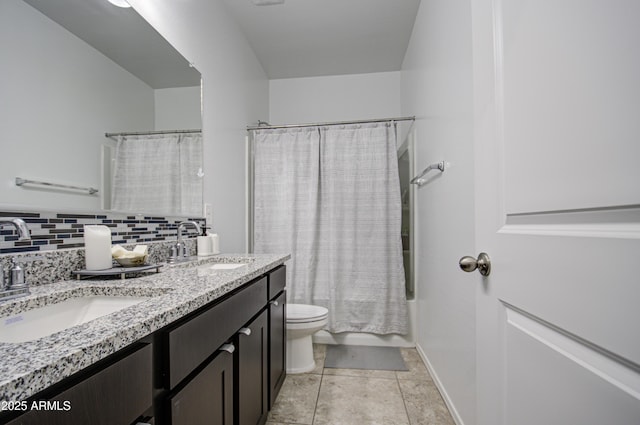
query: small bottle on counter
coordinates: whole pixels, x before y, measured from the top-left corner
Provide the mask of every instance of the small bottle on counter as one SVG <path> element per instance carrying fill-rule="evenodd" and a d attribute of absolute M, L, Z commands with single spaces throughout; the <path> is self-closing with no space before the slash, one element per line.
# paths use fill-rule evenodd
<path fill-rule="evenodd" d="M 212 249 L 212 254 L 220 254 L 219 241 L 219 239 L 218 234 L 214 233 L 215 234 L 208 234 L 208 238 L 210 238 Z"/>

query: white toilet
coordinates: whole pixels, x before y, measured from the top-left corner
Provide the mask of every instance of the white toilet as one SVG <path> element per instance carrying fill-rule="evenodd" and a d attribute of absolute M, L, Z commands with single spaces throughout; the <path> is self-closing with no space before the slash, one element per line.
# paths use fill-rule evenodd
<path fill-rule="evenodd" d="M 286 326 L 287 336 L 286 371 L 291 374 L 302 373 L 312 371 L 315 367 L 315 362 L 313 354 L 312 337 L 313 334 L 324 327 L 327 323 L 328 310 L 324 307 L 304 304 L 286 304 Z"/>

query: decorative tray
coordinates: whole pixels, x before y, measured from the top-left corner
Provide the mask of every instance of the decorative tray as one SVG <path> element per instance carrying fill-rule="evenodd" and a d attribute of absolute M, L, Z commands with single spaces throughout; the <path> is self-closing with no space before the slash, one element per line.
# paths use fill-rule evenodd
<path fill-rule="evenodd" d="M 120 275 L 121 279 L 124 280 L 126 274 L 153 271 L 155 268 L 155 273 L 159 273 L 159 268 L 163 266 L 162 264 L 151 264 L 139 266 L 125 267 L 114 264 L 113 268 L 101 270 L 78 270 L 73 272 L 78 280 L 89 277 L 100 276 L 115 276 Z"/>

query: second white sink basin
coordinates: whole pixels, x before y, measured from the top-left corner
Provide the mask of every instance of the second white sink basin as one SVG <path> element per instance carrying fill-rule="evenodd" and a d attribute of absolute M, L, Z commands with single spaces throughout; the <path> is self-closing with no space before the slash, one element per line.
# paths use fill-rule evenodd
<path fill-rule="evenodd" d="M 0 318 L 0 342 L 15 343 L 30 341 L 82 324 L 94 319 L 107 315 L 149 299 L 151 297 L 113 296 L 98 295 L 72 298 L 56 303 L 33 309 L 20 313 Z"/>
<path fill-rule="evenodd" d="M 213 265 L 208 267 L 209 268 L 213 270 L 231 270 L 239 268 L 248 265 L 245 263 L 217 263 Z"/>

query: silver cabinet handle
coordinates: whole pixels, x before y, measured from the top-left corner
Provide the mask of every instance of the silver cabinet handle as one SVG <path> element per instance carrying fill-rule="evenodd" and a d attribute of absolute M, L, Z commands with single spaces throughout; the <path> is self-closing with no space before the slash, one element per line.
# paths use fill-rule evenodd
<path fill-rule="evenodd" d="M 218 349 L 221 351 L 225 351 L 231 354 L 235 351 L 235 346 L 232 344 L 224 344 Z"/>
<path fill-rule="evenodd" d="M 277 307 L 279 305 L 278 301 L 274 300 L 272 301 L 271 301 L 268 303 Z"/>
<path fill-rule="evenodd" d="M 247 327 L 243 327 L 237 332 L 239 333 L 247 336 L 251 335 L 251 329 Z"/>
<path fill-rule="evenodd" d="M 473 257 L 469 256 L 462 257 L 459 261 L 459 265 L 462 270 L 466 272 L 471 272 L 477 269 L 481 275 L 486 276 L 490 275 L 491 269 L 491 262 L 487 253 L 481 252 L 478 256 L 478 260 Z"/>

